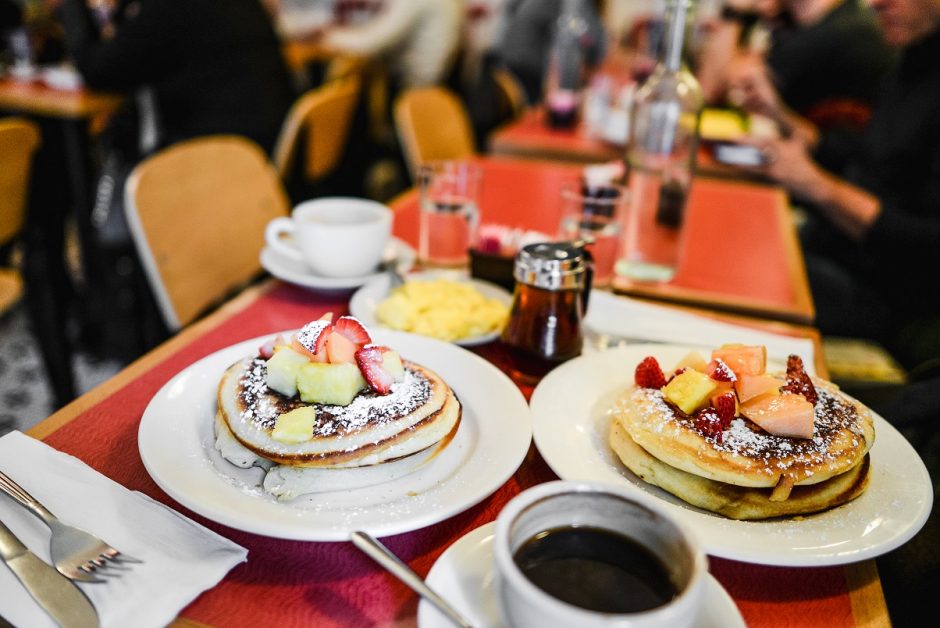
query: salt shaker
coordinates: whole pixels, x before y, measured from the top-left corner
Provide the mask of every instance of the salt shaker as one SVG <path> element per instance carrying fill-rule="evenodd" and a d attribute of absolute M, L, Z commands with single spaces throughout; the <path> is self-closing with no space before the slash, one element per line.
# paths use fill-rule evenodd
<path fill-rule="evenodd" d="M 501 338 L 512 366 L 513 375 L 524 383 L 534 383 L 551 369 L 569 359 L 580 355 L 583 344 L 581 325 L 590 286 L 590 270 L 582 245 L 574 242 L 535 243 L 522 248 L 516 258 L 514 268 L 515 288 L 508 322 L 503 331 Z"/>

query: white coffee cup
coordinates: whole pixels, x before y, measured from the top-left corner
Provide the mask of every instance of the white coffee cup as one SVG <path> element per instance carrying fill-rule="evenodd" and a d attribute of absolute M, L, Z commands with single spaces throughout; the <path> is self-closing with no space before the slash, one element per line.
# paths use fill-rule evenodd
<path fill-rule="evenodd" d="M 497 518 L 493 544 L 498 604 L 505 623 L 511 627 L 536 626 L 540 628 L 577 626 L 581 628 L 680 628 L 693 625 L 703 606 L 707 571 L 705 554 L 694 537 L 683 525 L 671 518 L 653 498 L 631 492 L 616 486 L 596 483 L 556 481 L 538 485 L 519 494 L 504 507 Z M 564 601 L 540 588 L 524 572 L 516 558 L 517 552 L 535 537 L 571 529 L 595 528 L 626 538 L 648 551 L 659 561 L 675 590 L 675 595 L 660 606 L 636 612 L 609 612 L 593 610 Z"/>
<path fill-rule="evenodd" d="M 290 218 L 282 217 L 271 221 L 266 228 L 265 237 L 269 247 L 292 260 L 306 264 L 314 274 L 325 277 L 354 277 L 366 275 L 376 271 L 390 237 L 393 218 L 393 210 L 382 204 L 371 200 L 347 197 L 326 197 L 303 202 L 295 207 Z"/>

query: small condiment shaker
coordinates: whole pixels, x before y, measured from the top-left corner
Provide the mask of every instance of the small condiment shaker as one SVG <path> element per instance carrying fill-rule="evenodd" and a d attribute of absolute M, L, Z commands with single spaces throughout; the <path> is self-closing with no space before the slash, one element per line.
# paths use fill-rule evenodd
<path fill-rule="evenodd" d="M 535 243 L 523 247 L 516 257 L 514 268 L 515 288 L 508 322 L 502 333 L 501 339 L 507 351 L 514 375 L 525 383 L 533 383 L 557 365 L 581 354 L 583 343 L 581 324 L 590 288 L 590 267 L 582 243 L 572 242 Z"/>

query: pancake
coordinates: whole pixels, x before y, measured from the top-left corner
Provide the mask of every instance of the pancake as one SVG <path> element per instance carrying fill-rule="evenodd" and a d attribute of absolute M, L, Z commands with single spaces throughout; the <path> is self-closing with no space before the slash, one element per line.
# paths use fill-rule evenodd
<path fill-rule="evenodd" d="M 869 409 L 842 394 L 832 383 L 813 378 L 819 399 L 815 405 L 814 436 L 810 439 L 776 436 L 765 431 L 744 417 L 737 416 L 724 432 L 722 442 L 704 436 L 695 429 L 690 418 L 665 401 L 659 389 L 634 387 L 619 399 L 614 410 L 615 420 L 636 444 L 668 466 L 705 479 L 741 487 L 766 488 L 785 484 L 795 486 L 819 484 L 859 466 L 874 442 L 874 422 Z"/>
<path fill-rule="evenodd" d="M 334 469 L 365 467 L 404 458 L 433 446 L 455 431 L 461 416 L 461 405 L 448 385 L 434 372 L 413 362 L 403 361 L 405 373 L 403 381 L 394 384 L 389 395 L 379 395 L 369 391 L 360 392 L 348 406 L 307 404 L 296 397 L 289 398 L 267 389 L 265 359 L 252 356 L 232 365 L 224 374 L 218 388 L 218 417 L 237 442 L 253 454 L 272 463 L 292 467 Z M 309 405 L 318 411 L 312 439 L 298 444 L 287 444 L 274 439 L 271 434 L 278 415 Z M 236 448 L 228 447 L 232 459 L 244 461 Z"/>
<path fill-rule="evenodd" d="M 818 483 L 794 487 L 787 499 L 781 501 L 772 499 L 773 489 L 742 487 L 716 481 L 678 469 L 659 460 L 637 444 L 629 435 L 618 420 L 611 423 L 609 440 L 612 448 L 627 468 L 645 481 L 663 489 L 692 505 L 733 519 L 754 520 L 808 514 L 830 509 L 850 501 L 858 496 L 866 489 L 870 476 L 870 461 L 867 453 L 858 464 L 845 472 Z"/>

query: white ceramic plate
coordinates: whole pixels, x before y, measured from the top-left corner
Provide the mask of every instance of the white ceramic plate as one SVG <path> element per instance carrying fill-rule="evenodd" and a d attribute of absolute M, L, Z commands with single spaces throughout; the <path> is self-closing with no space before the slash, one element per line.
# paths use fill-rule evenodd
<path fill-rule="evenodd" d="M 492 548 L 495 524 L 490 522 L 466 534 L 447 549 L 434 564 L 427 578 L 428 584 L 474 626 L 481 628 L 495 628 L 504 626 L 499 617 L 496 595 Z M 732 599 L 716 579 L 709 574 L 707 578 L 706 603 L 696 625 L 700 628 L 736 628 L 745 626 L 744 620 Z M 418 628 L 449 628 L 453 626 L 440 611 L 422 598 L 418 610 Z"/>
<path fill-rule="evenodd" d="M 317 541 L 344 541 L 358 528 L 380 537 L 423 528 L 470 508 L 499 488 L 516 470 L 526 455 L 531 439 L 531 419 L 525 399 L 507 376 L 482 358 L 451 344 L 405 333 L 374 330 L 374 341 L 395 348 L 405 357 L 436 371 L 453 389 L 463 404 L 462 421 L 452 443 L 428 464 L 412 474 L 374 486 L 302 496 L 281 504 L 260 489 L 262 475 L 259 469 L 238 469 L 221 458 L 215 450 L 212 425 L 216 406 L 216 386 L 226 368 L 243 357 L 254 353 L 268 336 L 246 341 L 219 351 L 191 365 L 170 380 L 152 399 L 142 417 L 137 442 L 145 468 L 162 489 L 185 507 L 212 520 L 237 529 L 273 537 Z"/>
<path fill-rule="evenodd" d="M 603 481 L 619 484 L 652 494 L 668 502 L 670 511 L 695 530 L 708 554 L 753 563 L 787 566 L 819 566 L 849 563 L 880 555 L 906 542 L 921 528 L 931 510 L 933 489 L 926 468 L 910 444 L 885 419 L 875 415 L 876 442 L 871 450 L 872 475 L 869 486 L 860 497 L 840 507 L 799 520 L 735 521 L 691 506 L 668 493 L 639 479 L 622 464 L 608 444 L 609 409 L 618 393 L 631 384 L 635 367 L 644 356 L 653 355 L 664 365 L 674 364 L 692 348 L 673 345 L 643 345 L 614 349 L 577 358 L 550 372 L 538 385 L 531 399 L 535 443 L 547 463 L 562 479 Z"/>
<path fill-rule="evenodd" d="M 383 327 L 376 317 L 376 309 L 378 305 L 389 293 L 390 279 L 387 274 L 383 274 L 366 284 L 354 293 L 350 301 L 349 309 L 351 314 L 359 319 L 370 329 Z M 485 297 L 499 300 L 509 308 L 512 300 L 512 295 L 501 287 L 486 281 L 470 278 L 464 272 L 446 271 L 427 271 L 408 275 L 406 280 L 413 281 L 428 280 L 441 278 L 469 282 Z M 500 331 L 495 331 L 486 334 L 457 339 L 455 343 L 462 346 L 475 346 L 496 340 L 499 336 Z"/>
<path fill-rule="evenodd" d="M 336 278 L 316 275 L 304 264 L 294 260 L 266 246 L 260 253 L 260 262 L 263 268 L 278 279 L 307 288 L 321 290 L 340 290 L 358 288 L 367 282 L 383 275 L 382 271 L 361 276 Z M 414 265 L 416 258 L 416 251 L 404 241 L 393 237 L 387 245 L 383 259 L 387 260 L 396 260 L 399 272 L 408 272 Z"/>

